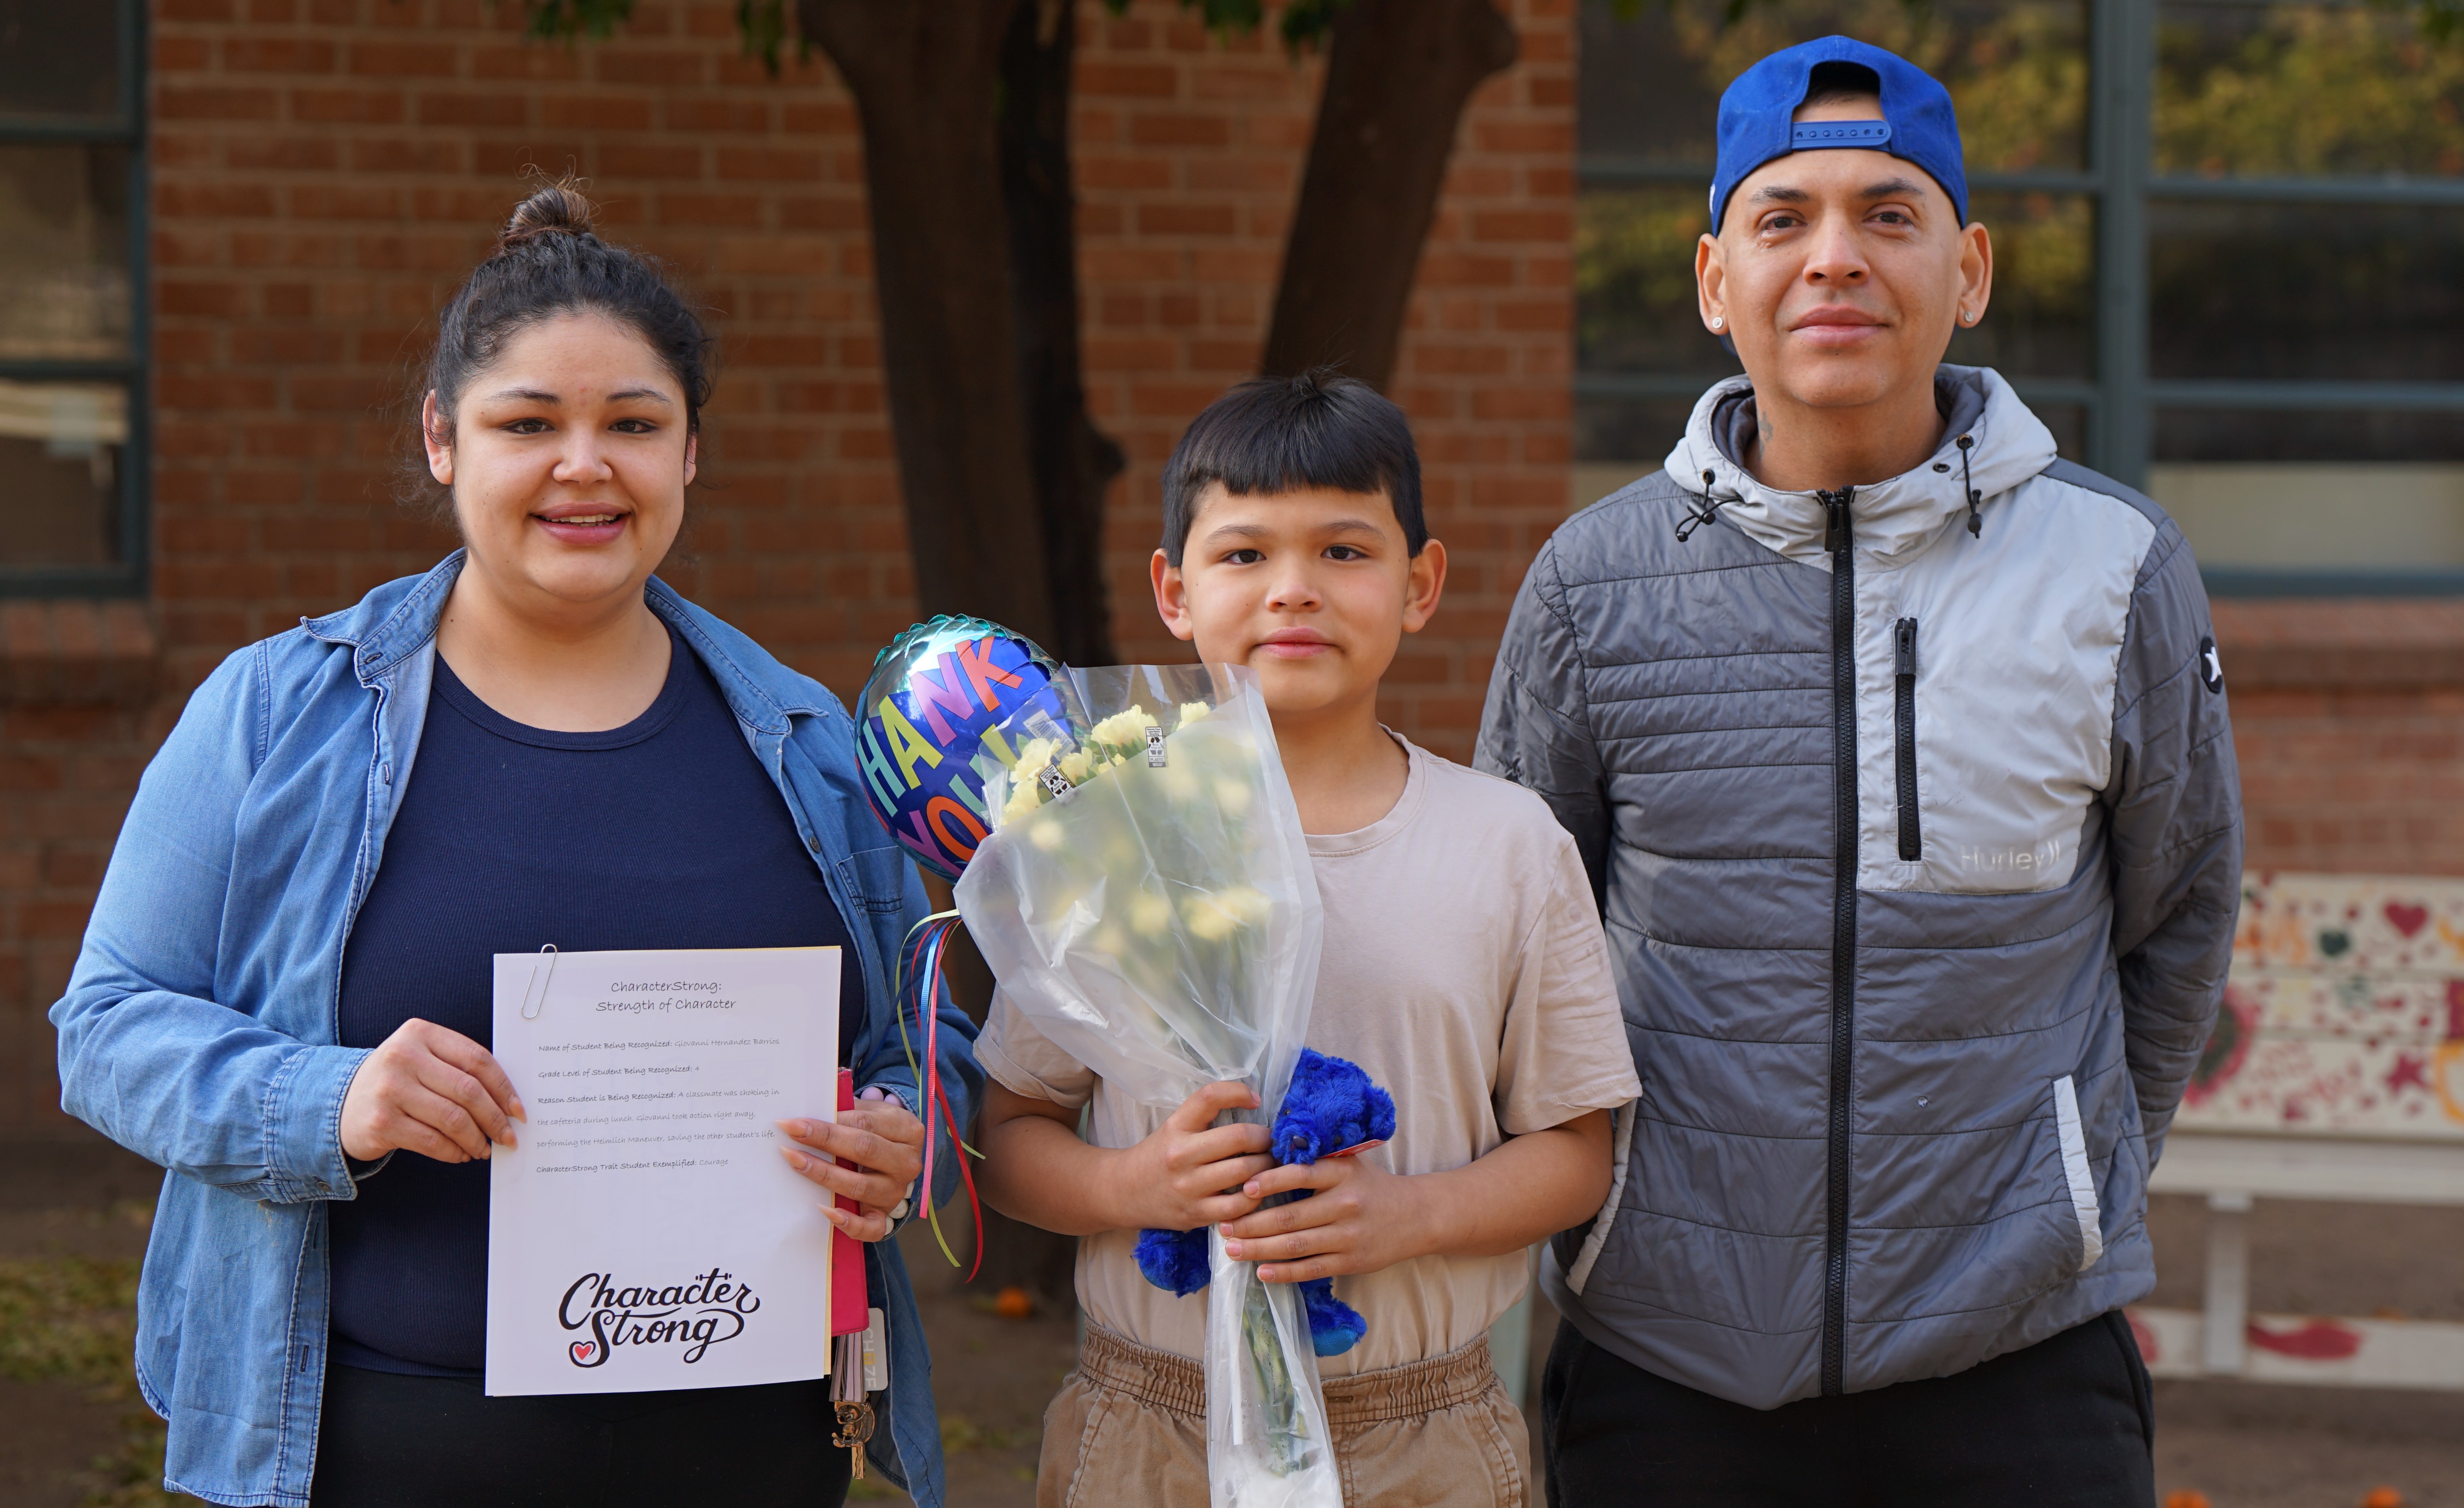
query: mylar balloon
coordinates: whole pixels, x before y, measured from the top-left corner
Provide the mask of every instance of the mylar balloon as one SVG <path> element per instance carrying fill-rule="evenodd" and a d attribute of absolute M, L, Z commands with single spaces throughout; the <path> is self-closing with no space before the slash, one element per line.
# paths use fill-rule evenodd
<path fill-rule="evenodd" d="M 975 761 L 984 736 L 1039 697 L 1058 708 L 1058 694 L 1049 689 L 1060 668 L 1042 649 L 1024 637 L 980 619 L 943 616 L 909 628 L 881 652 L 862 694 L 858 715 L 858 757 L 869 800 L 896 840 L 931 870 L 955 881 L 992 826 Z"/>

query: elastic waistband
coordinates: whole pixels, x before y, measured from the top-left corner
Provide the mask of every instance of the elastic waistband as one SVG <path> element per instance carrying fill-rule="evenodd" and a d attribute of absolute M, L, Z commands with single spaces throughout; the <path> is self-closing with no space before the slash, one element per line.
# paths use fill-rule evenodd
<path fill-rule="evenodd" d="M 1331 1428 L 1339 1429 L 1418 1417 L 1471 1402 L 1497 1385 L 1485 1334 L 1457 1350 L 1421 1361 L 1325 1380 L 1323 1386 Z M 1128 1395 L 1142 1404 L 1193 1421 L 1204 1418 L 1204 1373 L 1197 1361 L 1143 1345 L 1091 1322 L 1088 1325 L 1077 1369 L 1086 1382 Z"/>
<path fill-rule="evenodd" d="M 1195 1361 L 1137 1344 L 1089 1321 L 1080 1349 L 1077 1371 L 1087 1383 L 1128 1395 L 1140 1404 L 1192 1420 L 1204 1418 L 1204 1386 L 1201 1368 Z"/>

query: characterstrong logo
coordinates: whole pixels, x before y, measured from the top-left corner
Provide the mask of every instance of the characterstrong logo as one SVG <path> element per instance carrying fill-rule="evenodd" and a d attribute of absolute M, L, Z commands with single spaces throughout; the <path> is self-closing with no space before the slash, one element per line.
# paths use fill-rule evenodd
<path fill-rule="evenodd" d="M 735 1281 L 731 1274 L 715 1267 L 679 1284 L 618 1286 L 614 1274 L 584 1273 L 569 1287 L 559 1305 L 558 1318 L 563 1330 L 589 1332 L 568 1344 L 568 1359 L 578 1367 L 591 1368 L 605 1365 L 616 1348 L 664 1344 L 681 1346 L 681 1361 L 697 1364 L 710 1346 L 737 1337 L 761 1303 L 748 1286 Z"/>

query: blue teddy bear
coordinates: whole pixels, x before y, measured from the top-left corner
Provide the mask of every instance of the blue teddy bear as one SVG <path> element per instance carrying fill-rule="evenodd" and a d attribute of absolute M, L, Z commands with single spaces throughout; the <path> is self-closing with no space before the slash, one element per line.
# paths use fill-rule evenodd
<path fill-rule="evenodd" d="M 1270 1151 L 1280 1163 L 1309 1165 L 1325 1156 L 1394 1136 L 1397 1116 L 1392 1097 L 1354 1063 L 1304 1048 L 1271 1131 Z M 1138 1267 L 1150 1282 L 1181 1297 L 1202 1290 L 1210 1280 L 1205 1228 L 1186 1232 L 1148 1229 L 1141 1232 L 1135 1251 Z M 1299 1284 L 1316 1355 L 1323 1357 L 1345 1353 L 1366 1334 L 1365 1319 L 1332 1293 L 1331 1279 L 1321 1278 Z M 1308 1198 L 1312 1191 L 1300 1191 L 1289 1197 Z"/>

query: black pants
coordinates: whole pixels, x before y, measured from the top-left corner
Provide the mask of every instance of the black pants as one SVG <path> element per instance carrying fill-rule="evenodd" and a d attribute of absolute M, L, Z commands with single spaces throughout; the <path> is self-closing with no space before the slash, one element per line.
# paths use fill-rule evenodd
<path fill-rule="evenodd" d="M 714 1389 L 587 1395 L 487 1398 L 476 1380 L 407 1376 L 333 1365 L 327 1372 L 312 1495 L 314 1508 L 674 1508 L 679 1505 L 726 1504 L 730 1508 L 839 1508 L 851 1475 L 848 1451 L 830 1446 L 835 1418 L 823 1381 Z"/>
<path fill-rule="evenodd" d="M 1551 1508 L 2153 1508 L 2153 1418 L 2149 1379 L 2125 1319 L 2114 1312 L 1958 1374 L 1759 1410 L 1696 1391 L 1632 1366 L 1562 1324 L 1548 1359 L 1543 1386 L 1543 1440 Z"/>

